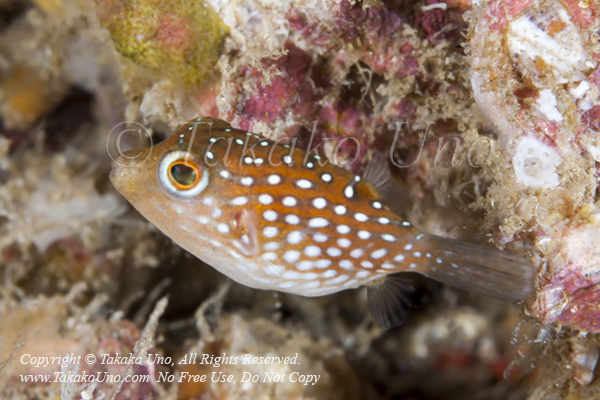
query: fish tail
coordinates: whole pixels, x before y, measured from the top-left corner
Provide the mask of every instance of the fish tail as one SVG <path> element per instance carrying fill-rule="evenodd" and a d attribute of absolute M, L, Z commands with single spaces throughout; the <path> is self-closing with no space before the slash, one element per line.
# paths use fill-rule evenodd
<path fill-rule="evenodd" d="M 431 250 L 432 255 L 428 268 L 419 268 L 418 272 L 428 277 L 449 285 L 500 299 L 515 301 L 523 300 L 534 290 L 534 268 L 530 261 L 510 253 L 493 248 L 448 238 L 426 235 L 427 245 Z"/>

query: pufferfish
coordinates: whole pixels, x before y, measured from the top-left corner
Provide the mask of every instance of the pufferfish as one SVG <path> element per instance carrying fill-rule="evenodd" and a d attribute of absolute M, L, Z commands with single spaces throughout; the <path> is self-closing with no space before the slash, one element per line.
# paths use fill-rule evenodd
<path fill-rule="evenodd" d="M 533 270 L 530 262 L 505 251 L 423 233 L 388 208 L 382 194 L 390 187 L 390 174 L 384 156 L 372 157 L 362 178 L 321 158 L 316 151 L 305 152 L 281 141 L 275 142 L 233 127 L 225 121 L 204 117 L 191 121 L 165 141 L 151 148 L 127 152 L 114 162 L 110 177 L 114 186 L 140 213 L 180 246 L 233 280 L 253 288 L 279 291 L 305 296 L 321 296 L 352 288 L 367 286 L 369 307 L 376 322 L 383 327 L 398 326 L 406 316 L 408 286 L 391 276 L 400 272 L 411 271 L 456 287 L 507 300 L 523 300 L 533 287 Z"/>

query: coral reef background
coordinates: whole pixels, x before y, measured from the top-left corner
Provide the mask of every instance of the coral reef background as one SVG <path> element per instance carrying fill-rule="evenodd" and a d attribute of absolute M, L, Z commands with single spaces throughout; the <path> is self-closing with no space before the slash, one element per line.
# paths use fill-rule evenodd
<path fill-rule="evenodd" d="M 598 371 L 600 232 L 597 191 L 600 154 L 600 6 L 594 1 L 362 0 L 193 0 L 0 0 L 0 398 L 21 399 L 79 398 L 234 399 L 280 398 L 303 399 L 509 399 L 600 398 Z M 467 293 L 414 275 L 414 306 L 405 325 L 385 332 L 372 323 L 363 289 L 315 299 L 255 290 L 235 284 L 175 245 L 132 209 L 107 180 L 118 134 L 130 129 L 120 144 L 133 149 L 163 140 L 181 123 L 200 115 L 219 117 L 238 127 L 272 138 L 297 137 L 305 148 L 314 134 L 325 157 L 360 175 L 373 150 L 389 154 L 395 183 L 406 192 L 394 202 L 395 210 L 426 232 L 492 245 L 531 259 L 539 275 L 535 294 L 524 304 L 511 304 Z M 158 373 L 290 373 L 292 369 L 258 364 L 247 370 L 238 365 L 79 365 L 87 373 L 135 374 L 151 376 L 147 383 L 22 383 L 21 375 L 61 372 L 56 364 L 40 368 L 19 362 L 22 353 L 44 356 L 115 353 L 180 358 L 191 352 L 217 355 L 251 353 L 262 356 L 299 355 L 302 372 L 322 375 L 316 386 L 285 383 L 238 384 L 157 382 Z M 538 29 L 550 39 L 530 44 L 524 29 Z"/>

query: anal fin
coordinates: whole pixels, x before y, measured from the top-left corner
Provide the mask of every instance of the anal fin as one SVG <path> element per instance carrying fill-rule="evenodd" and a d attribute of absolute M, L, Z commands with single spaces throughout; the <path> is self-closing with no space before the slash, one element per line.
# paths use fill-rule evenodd
<path fill-rule="evenodd" d="M 367 292 L 368 304 L 371 314 L 377 325 L 385 329 L 401 325 L 406 319 L 408 315 L 408 309 L 412 307 L 412 295 L 415 290 L 411 280 L 397 275 L 390 275 L 373 282 L 367 286 Z"/>

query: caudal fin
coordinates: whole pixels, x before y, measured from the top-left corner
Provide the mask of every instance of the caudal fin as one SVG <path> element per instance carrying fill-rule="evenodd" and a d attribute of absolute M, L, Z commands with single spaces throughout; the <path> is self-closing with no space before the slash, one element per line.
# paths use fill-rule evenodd
<path fill-rule="evenodd" d="M 418 270 L 422 274 L 446 284 L 496 298 L 514 301 L 525 299 L 534 289 L 534 269 L 530 261 L 507 252 L 493 248 L 452 239 L 427 235 L 428 244 L 434 249 L 430 267 Z"/>

